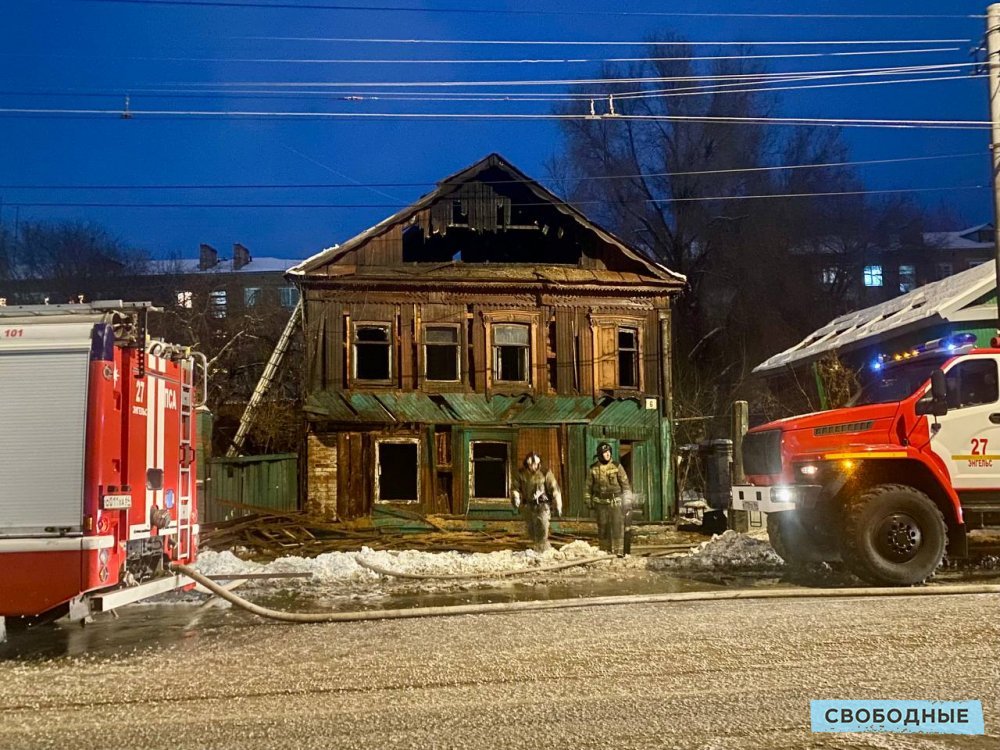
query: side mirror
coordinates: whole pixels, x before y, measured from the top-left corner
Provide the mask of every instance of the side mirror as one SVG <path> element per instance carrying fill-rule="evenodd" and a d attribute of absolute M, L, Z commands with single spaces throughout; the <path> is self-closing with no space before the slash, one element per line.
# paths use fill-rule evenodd
<path fill-rule="evenodd" d="M 916 413 L 922 415 L 945 416 L 948 412 L 948 393 L 947 384 L 943 370 L 937 369 L 931 375 L 931 386 L 928 394 L 916 403 Z"/>

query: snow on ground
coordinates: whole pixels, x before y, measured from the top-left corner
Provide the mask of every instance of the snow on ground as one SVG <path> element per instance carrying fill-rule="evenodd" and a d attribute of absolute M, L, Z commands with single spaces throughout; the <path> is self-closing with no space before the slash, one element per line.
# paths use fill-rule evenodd
<path fill-rule="evenodd" d="M 734 573 L 756 572 L 779 569 L 785 564 L 766 540 L 727 529 L 722 535 L 714 535 L 711 540 L 705 541 L 689 554 L 669 557 L 650 561 L 655 569 L 662 570 L 673 568 L 692 570 Z"/>
<path fill-rule="evenodd" d="M 243 590 L 321 590 L 327 593 L 361 594 L 396 593 L 406 590 L 425 591 L 493 584 L 501 580 L 529 583 L 554 577 L 595 576 L 615 577 L 630 572 L 710 571 L 736 573 L 779 569 L 783 563 L 766 541 L 747 535 L 728 531 L 703 543 L 691 552 L 664 558 L 632 557 L 556 571 L 541 570 L 547 566 L 601 555 L 600 550 L 581 540 L 541 554 L 530 551 L 503 550 L 486 553 L 432 552 L 411 550 L 378 551 L 365 547 L 356 552 L 331 552 L 313 558 L 285 557 L 266 564 L 241 559 L 231 552 L 202 551 L 196 566 L 202 573 L 214 575 L 236 573 L 308 573 L 308 578 L 253 579 L 244 584 Z M 357 563 L 358 557 L 382 568 L 410 574 L 471 576 L 467 581 L 444 581 L 429 579 L 425 582 L 383 576 Z M 535 567 L 540 571 L 512 579 L 492 574 Z"/>

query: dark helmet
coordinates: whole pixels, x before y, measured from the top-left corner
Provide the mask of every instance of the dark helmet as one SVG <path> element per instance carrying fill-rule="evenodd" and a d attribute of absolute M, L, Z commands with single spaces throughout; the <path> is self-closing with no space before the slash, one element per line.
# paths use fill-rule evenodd
<path fill-rule="evenodd" d="M 600 458 L 602 454 L 606 451 L 613 453 L 612 446 L 606 442 L 601 442 L 597 447 L 595 455 L 596 457 Z"/>

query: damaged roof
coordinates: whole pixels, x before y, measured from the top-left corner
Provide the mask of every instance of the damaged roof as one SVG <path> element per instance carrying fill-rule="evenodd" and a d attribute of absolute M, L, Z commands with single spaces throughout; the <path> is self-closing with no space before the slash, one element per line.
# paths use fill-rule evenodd
<path fill-rule="evenodd" d="M 595 234 L 604 242 L 615 248 L 630 260 L 641 265 L 654 278 L 681 284 L 687 280 L 684 276 L 649 258 L 645 253 L 631 246 L 591 220 L 580 211 L 519 170 L 498 154 L 493 153 L 472 165 L 441 180 L 436 189 L 423 196 L 414 203 L 343 243 L 323 250 L 288 270 L 288 276 L 305 276 L 325 266 L 398 225 L 409 222 L 416 214 L 449 195 L 458 185 L 474 181 L 481 172 L 496 167 L 507 172 L 517 181 L 533 193 L 540 201 L 548 204 Z"/>

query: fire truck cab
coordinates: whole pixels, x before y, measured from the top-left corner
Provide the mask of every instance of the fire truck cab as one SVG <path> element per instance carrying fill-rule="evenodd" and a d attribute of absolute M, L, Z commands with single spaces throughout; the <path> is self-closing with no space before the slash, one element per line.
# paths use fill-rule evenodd
<path fill-rule="evenodd" d="M 841 560 L 860 577 L 878 585 L 914 585 L 931 577 L 946 553 L 953 558 L 967 555 L 967 530 L 1000 525 L 1000 348 L 976 349 L 974 333 L 942 338 L 871 363 L 872 376 L 849 407 L 793 417 L 753 428 L 744 438 L 743 459 L 748 484 L 732 487 L 732 509 L 767 513 L 767 532 L 776 551 L 789 563 Z"/>
<path fill-rule="evenodd" d="M 168 562 L 193 562 L 198 550 L 195 449 L 196 372 L 205 372 L 204 358 L 188 349 L 149 338 L 146 328 L 149 304 L 113 301 L 66 305 L 0 307 L 0 612 L 0 616 L 53 619 L 65 615 L 77 619 L 192 583 L 167 571 Z"/>

